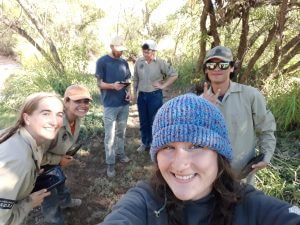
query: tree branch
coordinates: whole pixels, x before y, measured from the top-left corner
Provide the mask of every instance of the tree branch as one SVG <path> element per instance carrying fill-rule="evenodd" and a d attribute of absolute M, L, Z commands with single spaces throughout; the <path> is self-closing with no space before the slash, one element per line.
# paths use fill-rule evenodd
<path fill-rule="evenodd" d="M 36 48 L 47 61 L 51 64 L 54 69 L 56 69 L 56 65 L 55 64 L 51 58 L 43 48 L 32 38 L 31 37 L 26 31 L 14 23 L 8 20 L 7 18 L 3 17 L 2 22 L 8 27 L 23 37 Z"/>
<path fill-rule="evenodd" d="M 250 8 L 245 8 L 247 9 L 243 9 L 242 18 L 242 30 L 241 32 L 239 45 L 237 55 L 237 70 L 236 68 L 237 74 L 239 74 L 243 61 L 245 55 L 247 51 L 248 45 L 247 39 L 249 31 L 249 12 Z"/>
<path fill-rule="evenodd" d="M 274 25 L 269 32 L 267 37 L 258 49 L 250 60 L 248 64 L 247 69 L 244 73 L 240 75 L 240 82 L 243 83 L 247 81 L 250 74 L 256 62 L 260 57 L 273 38 L 274 35 L 277 27 L 275 23 Z"/>
<path fill-rule="evenodd" d="M 208 14 L 208 6 L 209 5 L 205 4 L 204 5 L 200 20 L 200 29 L 201 33 L 200 42 L 200 53 L 198 59 L 198 64 L 197 68 L 196 75 L 195 77 L 200 76 L 203 66 L 203 62 L 205 57 L 206 51 L 207 30 L 206 26 L 206 22 Z"/>
<path fill-rule="evenodd" d="M 204 4 L 207 5 L 208 13 L 209 11 L 210 21 L 210 32 L 213 37 L 214 41 L 213 46 L 217 46 L 220 45 L 220 40 L 219 35 L 217 29 L 217 23 L 215 13 L 212 2 L 211 0 L 204 0 Z"/>
<path fill-rule="evenodd" d="M 60 72 L 64 72 L 64 66 L 61 61 L 55 46 L 52 40 L 42 28 L 42 27 L 38 20 L 37 20 L 32 16 L 34 15 L 30 8 L 31 7 L 28 7 L 24 1 L 25 0 L 16 0 L 22 8 L 32 23 L 36 28 L 37 30 L 44 39 L 49 46 L 51 54 L 54 59 L 54 62 L 58 65 L 56 65 L 58 68 Z"/>
<path fill-rule="evenodd" d="M 298 62 L 287 68 L 283 70 L 283 73 L 289 73 L 295 71 L 295 70 L 300 68 L 300 59 Z"/>

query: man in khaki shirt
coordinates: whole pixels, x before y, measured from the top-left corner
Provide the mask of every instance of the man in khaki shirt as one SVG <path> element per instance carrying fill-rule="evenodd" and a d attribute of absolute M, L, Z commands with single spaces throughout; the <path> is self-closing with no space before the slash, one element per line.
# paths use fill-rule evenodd
<path fill-rule="evenodd" d="M 134 80 L 134 88 L 135 96 L 137 96 L 137 104 L 139 113 L 140 125 L 141 136 L 142 142 L 140 146 L 137 150 L 139 152 L 145 151 L 146 149 L 150 147 L 152 140 L 152 126 L 154 118 L 156 113 L 163 103 L 163 95 L 162 90 L 166 89 L 170 85 L 177 79 L 177 73 L 172 66 L 160 58 L 156 57 L 157 45 L 153 40 L 146 40 L 142 46 L 143 57 L 139 58 L 135 64 L 133 82 Z M 169 77 L 167 78 L 164 80 L 165 77 Z"/>
<path fill-rule="evenodd" d="M 233 149 L 233 159 L 231 163 L 234 170 L 239 173 L 249 160 L 255 156 L 256 150 L 256 146 L 264 156 L 263 161 L 257 163 L 252 166 L 253 170 L 247 177 L 246 182 L 254 184 L 254 173 L 258 170 L 265 168 L 270 161 L 275 149 L 276 143 L 274 132 L 276 129 L 276 123 L 271 111 L 266 108 L 266 103 L 262 94 L 255 88 L 246 85 L 235 83 L 230 80 L 234 74 L 234 66 L 233 57 L 230 49 L 222 46 L 217 46 L 207 52 L 204 62 L 204 70 L 206 78 L 212 86 L 208 89 L 206 84 L 203 97 L 213 102 L 221 111 L 225 118 L 229 130 L 229 134 Z"/>

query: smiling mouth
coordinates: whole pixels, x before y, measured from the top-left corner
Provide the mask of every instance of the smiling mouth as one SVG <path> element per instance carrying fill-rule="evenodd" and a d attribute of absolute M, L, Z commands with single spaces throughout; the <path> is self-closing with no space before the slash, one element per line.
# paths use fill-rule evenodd
<path fill-rule="evenodd" d="M 182 181 L 188 181 L 192 179 L 197 175 L 195 174 L 181 176 L 176 174 L 173 174 L 176 178 Z"/>

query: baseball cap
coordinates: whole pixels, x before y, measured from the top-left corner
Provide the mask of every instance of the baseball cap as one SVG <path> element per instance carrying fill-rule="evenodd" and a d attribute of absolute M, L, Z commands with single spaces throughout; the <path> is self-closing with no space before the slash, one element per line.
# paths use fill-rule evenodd
<path fill-rule="evenodd" d="M 147 40 L 143 43 L 142 48 L 146 50 L 147 50 L 147 49 L 155 51 L 157 51 L 157 45 L 155 41 L 151 40 Z"/>
<path fill-rule="evenodd" d="M 229 62 L 233 61 L 233 58 L 231 50 L 229 48 L 222 46 L 216 46 L 208 51 L 205 58 L 204 63 L 204 64 L 211 59 L 216 58 L 221 59 L 221 60 Z"/>
<path fill-rule="evenodd" d="M 128 49 L 124 46 L 124 38 L 121 36 L 115 36 L 111 41 L 110 45 L 114 46 L 115 50 L 120 51 L 124 51 Z"/>
<path fill-rule="evenodd" d="M 74 85 L 72 85 L 67 88 L 64 95 L 64 98 L 68 98 L 67 97 L 74 101 L 82 99 L 88 99 L 92 100 L 91 96 L 88 90 L 85 86 L 76 84 Z"/>

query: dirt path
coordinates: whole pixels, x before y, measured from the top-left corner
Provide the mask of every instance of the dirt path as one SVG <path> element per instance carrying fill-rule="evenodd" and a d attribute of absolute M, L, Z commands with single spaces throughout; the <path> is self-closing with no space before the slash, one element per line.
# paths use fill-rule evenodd
<path fill-rule="evenodd" d="M 4 81 L 12 74 L 16 72 L 21 69 L 21 65 L 13 59 L 11 58 L 0 55 L 0 92 L 3 87 Z"/>

